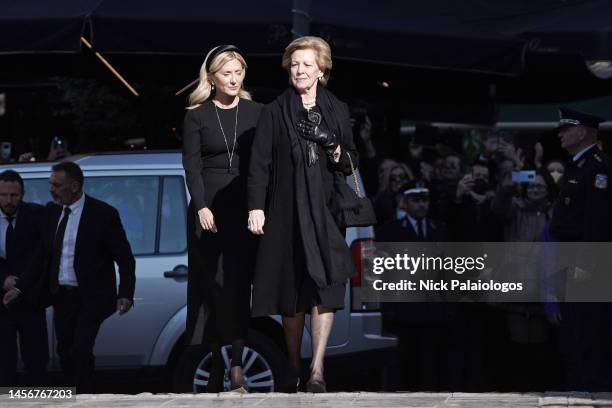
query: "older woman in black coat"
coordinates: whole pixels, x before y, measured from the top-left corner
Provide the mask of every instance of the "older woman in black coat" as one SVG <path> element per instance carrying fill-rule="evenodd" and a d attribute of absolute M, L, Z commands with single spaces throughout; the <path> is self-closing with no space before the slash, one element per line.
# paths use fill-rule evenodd
<path fill-rule="evenodd" d="M 300 350 L 306 312 L 311 314 L 313 353 L 307 390 L 313 392 L 325 392 L 323 372 L 324 353 L 332 327 L 335 310 L 343 308 L 346 281 L 355 271 L 343 232 L 334 221 L 334 183 L 345 182 L 344 177 L 351 173 L 350 159 L 357 165 L 357 154 L 353 141 L 348 107 L 325 88 L 332 67 L 330 46 L 319 37 L 302 37 L 292 42 L 285 50 L 282 66 L 289 72 L 291 86 L 273 102 L 263 108 L 253 145 L 248 182 L 249 228 L 254 234 L 262 235 L 257 256 L 253 288 L 252 315 L 282 314 L 290 362 L 294 369 L 290 384 L 299 386 Z"/>

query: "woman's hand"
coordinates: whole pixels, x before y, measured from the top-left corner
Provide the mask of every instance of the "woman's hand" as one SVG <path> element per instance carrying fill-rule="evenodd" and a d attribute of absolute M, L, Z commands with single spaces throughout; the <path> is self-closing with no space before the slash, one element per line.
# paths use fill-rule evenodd
<path fill-rule="evenodd" d="M 338 144 L 336 135 L 332 132 L 302 118 L 296 125 L 296 129 L 299 135 L 305 139 L 319 144 L 326 149 L 334 149 Z"/>
<path fill-rule="evenodd" d="M 215 222 L 213 214 L 208 207 L 206 207 L 199 210 L 198 214 L 201 226 L 202 226 L 203 230 L 209 231 L 213 233 L 217 233 L 217 228 Z"/>
<path fill-rule="evenodd" d="M 333 152 L 331 152 L 331 157 L 332 159 L 335 163 L 339 163 L 341 155 L 341 148 L 339 144 Z"/>
<path fill-rule="evenodd" d="M 265 218 L 264 211 L 259 209 L 249 210 L 248 224 L 248 228 L 253 234 L 258 235 L 263 235 L 264 233 L 263 229 L 265 222 Z"/>
<path fill-rule="evenodd" d="M 540 169 L 543 165 L 543 161 L 544 153 L 543 145 L 539 142 L 537 142 L 534 147 L 535 149 L 534 164 L 536 168 L 536 169 Z"/>
<path fill-rule="evenodd" d="M 463 198 L 463 196 L 471 192 L 474 186 L 474 181 L 471 174 L 466 174 L 458 183 L 456 194 L 456 201 L 460 203 Z"/>

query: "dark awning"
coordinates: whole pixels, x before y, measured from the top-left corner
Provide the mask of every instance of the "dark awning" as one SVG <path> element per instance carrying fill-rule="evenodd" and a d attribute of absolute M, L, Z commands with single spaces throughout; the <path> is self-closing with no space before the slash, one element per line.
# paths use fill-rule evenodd
<path fill-rule="evenodd" d="M 364 61 L 393 65 L 508 75 L 519 75 L 524 69 L 526 42 L 530 44 L 529 53 L 579 53 L 587 61 L 612 60 L 612 2 L 605 0 L 540 0 L 536 1 L 498 0 L 486 3 L 481 0 L 409 2 L 402 0 L 311 0 L 311 33 L 329 40 L 336 58 Z M 53 52 L 60 53 L 81 51 L 80 38 L 83 34 L 93 45 L 94 49 L 103 53 L 201 55 L 213 45 L 221 43 L 233 43 L 243 48 L 247 55 L 279 55 L 291 38 L 292 0 L 262 0 L 255 2 L 239 0 L 229 3 L 191 0 L 5 0 L 0 11 L 0 54 Z"/>
<path fill-rule="evenodd" d="M 582 54 L 586 60 L 612 60 L 612 3 L 608 0 L 574 1 L 574 0 L 557 7 L 541 10 L 535 10 L 526 14 L 505 16 L 499 19 L 490 21 L 487 25 L 494 26 L 498 31 L 508 35 L 525 38 L 531 41 L 530 49 L 534 51 L 547 52 L 574 52 Z"/>
<path fill-rule="evenodd" d="M 231 5 L 193 0 L 176 0 L 171 2 L 163 0 L 6 0 L 0 11 L 0 54 L 55 53 L 75 53 L 81 51 L 80 37 L 84 36 L 96 50 L 104 53 L 149 54 L 202 54 L 216 44 L 233 43 L 243 48 L 250 54 L 281 53 L 283 47 L 290 41 L 291 3 L 285 0 L 239 1 Z"/>
<path fill-rule="evenodd" d="M 51 1 L 37 0 L 3 0 L 0 12 L 0 54 L 51 53 L 72 53 L 79 52 L 81 48 L 80 39 L 84 32 L 88 17 L 100 0 L 55 0 Z"/>
<path fill-rule="evenodd" d="M 242 1 L 237 0 L 230 3 L 193 0 L 177 0 L 173 1 L 159 0 L 103 0 L 92 16 L 93 44 L 95 49 L 105 53 L 154 54 L 192 54 L 203 55 L 212 47 L 219 44 L 235 44 L 250 55 L 280 54 L 282 50 L 291 39 L 290 27 L 291 17 L 291 1 L 284 0 Z"/>
<path fill-rule="evenodd" d="M 0 54 L 42 52 L 79 52 L 79 37 L 84 34 L 95 50 L 105 53 L 201 55 L 215 44 L 233 43 L 244 49 L 247 55 L 280 55 L 291 38 L 292 0 L 235 1 L 231 4 L 206 2 L 195 0 L 178 0 L 171 2 L 164 0 L 61 0 L 50 2 L 46 0 L 11 0 L 8 12 L 0 16 Z M 351 1 L 343 0 L 334 1 L 312 0 L 312 33 L 330 40 L 336 57 L 340 58 L 417 67 L 434 68 L 502 74 L 518 74 L 522 70 L 524 41 L 507 37 L 464 24 L 450 17 L 415 18 L 411 16 L 411 3 L 394 0 L 379 2 L 360 0 Z"/>
<path fill-rule="evenodd" d="M 519 75 L 523 69 L 525 41 L 500 34 L 492 30 L 463 22 L 458 16 L 441 13 L 419 13 L 414 3 L 400 0 L 374 1 L 367 0 L 338 0 L 330 2 L 312 1 L 312 25 L 311 32 L 330 41 L 336 57 L 388 64 L 393 64 L 427 68 L 456 70 L 509 75 Z"/>

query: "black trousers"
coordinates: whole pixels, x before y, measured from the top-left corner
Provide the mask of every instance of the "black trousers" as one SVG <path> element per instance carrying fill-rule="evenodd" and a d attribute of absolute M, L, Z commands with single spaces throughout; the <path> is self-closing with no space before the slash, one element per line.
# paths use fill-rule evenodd
<path fill-rule="evenodd" d="M 597 392 L 608 391 L 612 385 L 612 352 L 611 348 L 612 334 L 612 303 L 562 303 L 561 308 L 562 319 L 560 330 L 561 351 L 565 353 L 566 377 L 566 385 L 568 390 Z"/>
<path fill-rule="evenodd" d="M 18 304 L 8 309 L 0 304 L 0 386 L 13 386 L 17 385 L 16 369 L 18 356 L 17 342 L 19 338 L 19 346 L 25 371 L 25 386 L 39 386 L 43 384 L 49 356 L 48 349 L 47 327 L 44 309 L 31 307 L 24 304 Z"/>
<path fill-rule="evenodd" d="M 77 387 L 77 393 L 93 393 L 93 377 L 95 362 L 93 351 L 99 329 L 106 316 L 101 315 L 99 311 L 93 310 L 84 304 L 79 289 L 60 288 L 54 299 L 54 319 L 57 343 L 57 352 L 60 358 L 60 363 L 67 385 Z"/>
<path fill-rule="evenodd" d="M 415 325 L 409 328 L 399 331 L 399 354 L 402 364 L 403 390 L 428 391 L 438 391 L 444 389 L 444 381 L 446 377 L 446 353 L 447 335 L 444 325 Z"/>

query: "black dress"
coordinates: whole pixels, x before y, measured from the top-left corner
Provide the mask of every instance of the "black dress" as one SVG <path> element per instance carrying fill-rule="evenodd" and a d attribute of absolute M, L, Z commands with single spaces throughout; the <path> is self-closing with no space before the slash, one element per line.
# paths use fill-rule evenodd
<path fill-rule="evenodd" d="M 344 232 L 336 225 L 326 224 L 325 229 L 331 245 L 320 248 L 329 253 L 338 267 L 325 277 L 324 282 L 316 283 L 308 268 L 299 220 L 300 205 L 296 175 L 298 171 L 291 153 L 296 141 L 288 134 L 286 117 L 283 113 L 283 106 L 291 94 L 286 92 L 275 101 L 264 107 L 257 129 L 252 151 L 248 184 L 248 195 L 249 209 L 265 209 L 264 235 L 260 239 L 256 259 L 253 287 L 252 316 L 275 314 L 291 316 L 299 312 L 310 312 L 311 307 L 317 305 L 332 309 L 341 309 L 344 305 L 344 297 L 347 279 L 355 273 L 350 252 L 344 240 Z M 325 212 L 329 213 L 334 206 L 334 184 L 339 176 L 344 183 L 344 177 L 352 172 L 346 154 L 342 155 L 339 163 L 332 163 L 320 149 L 318 165 Z M 331 118 L 341 127 L 339 143 L 343 152 L 349 152 L 356 166 L 358 160 L 355 146 L 353 142 L 348 107 L 329 93 L 329 98 L 336 114 L 332 118 L 327 109 L 315 108 L 322 113 L 325 124 L 332 129 L 337 128 L 331 125 Z M 323 92 L 318 90 L 317 102 Z"/>
<path fill-rule="evenodd" d="M 183 164 L 191 197 L 188 213 L 188 260 L 189 264 L 187 330 L 187 343 L 194 345 L 205 343 L 227 343 L 246 337 L 250 311 L 250 292 L 254 251 L 254 238 L 247 229 L 246 185 L 245 176 L 255 128 L 261 108 L 260 104 L 240 98 L 238 107 L 230 109 L 218 109 L 210 100 L 186 113 L 183 128 Z M 197 211 L 206 207 L 212 211 L 218 231 L 214 233 L 202 230 Z M 236 127 L 236 145 L 230 166 L 228 154 L 232 149 Z M 220 122 L 226 138 L 221 131 Z"/>

